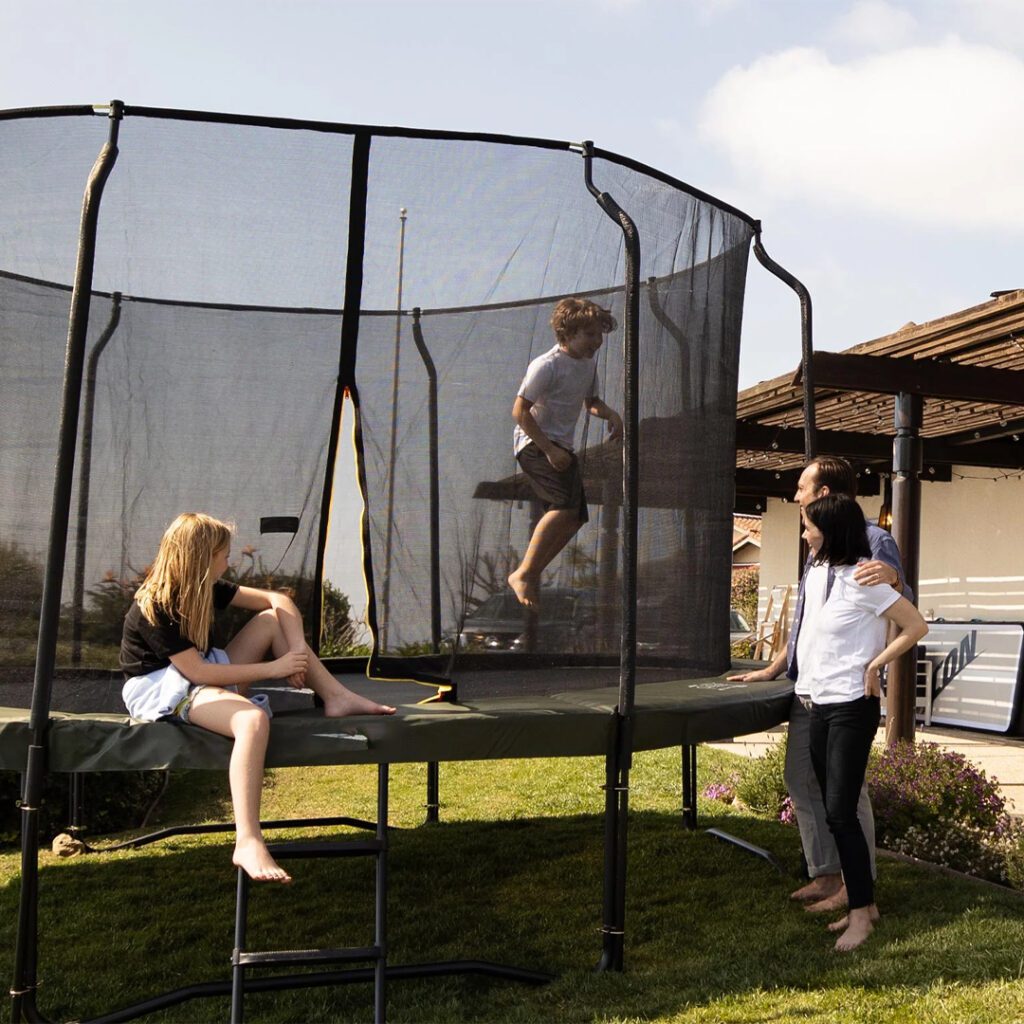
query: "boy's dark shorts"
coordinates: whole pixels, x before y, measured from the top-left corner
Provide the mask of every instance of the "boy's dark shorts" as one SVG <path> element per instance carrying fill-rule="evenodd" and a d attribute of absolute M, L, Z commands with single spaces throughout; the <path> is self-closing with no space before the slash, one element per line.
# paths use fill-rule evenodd
<path fill-rule="evenodd" d="M 537 445 L 531 442 L 517 454 L 517 460 L 543 507 L 545 511 L 553 510 L 573 510 L 578 512 L 580 523 L 586 523 L 589 518 L 581 471 L 575 454 L 570 452 L 571 462 L 567 470 L 559 471 L 554 468 Z"/>

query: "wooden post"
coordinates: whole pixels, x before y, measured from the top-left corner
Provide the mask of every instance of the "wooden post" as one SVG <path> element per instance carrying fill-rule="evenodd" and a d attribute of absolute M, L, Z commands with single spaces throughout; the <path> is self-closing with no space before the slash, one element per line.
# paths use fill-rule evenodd
<path fill-rule="evenodd" d="M 923 417 L 923 398 L 919 395 L 900 392 L 895 399 L 895 435 L 893 448 L 892 533 L 901 553 L 905 580 L 914 592 L 916 602 L 919 581 L 922 445 L 920 434 Z M 916 672 L 916 647 L 890 666 L 887 687 L 886 743 L 890 746 L 901 740 L 913 742 L 915 733 Z"/>

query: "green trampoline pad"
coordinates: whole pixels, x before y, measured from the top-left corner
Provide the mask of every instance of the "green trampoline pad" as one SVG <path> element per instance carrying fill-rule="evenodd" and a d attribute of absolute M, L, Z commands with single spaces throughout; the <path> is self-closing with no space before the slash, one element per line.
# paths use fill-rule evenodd
<path fill-rule="evenodd" d="M 471 703 L 402 704 L 394 716 L 358 716 L 329 720 L 317 709 L 278 713 L 272 722 L 267 767 L 529 758 L 534 757 L 604 755 L 613 737 L 617 687 L 609 686 L 536 696 L 505 696 L 474 699 Z M 646 750 L 725 739 L 767 729 L 788 719 L 793 685 L 788 679 L 751 683 L 727 682 L 725 675 L 637 684 L 633 723 L 633 750 Z M 227 769 L 232 740 L 176 722 L 143 723 L 116 714 L 74 714 L 54 712 L 49 719 L 48 767 L 55 772 L 84 772 L 169 769 Z M 30 739 L 29 713 L 26 709 L 0 708 L 0 769 L 24 771 Z"/>

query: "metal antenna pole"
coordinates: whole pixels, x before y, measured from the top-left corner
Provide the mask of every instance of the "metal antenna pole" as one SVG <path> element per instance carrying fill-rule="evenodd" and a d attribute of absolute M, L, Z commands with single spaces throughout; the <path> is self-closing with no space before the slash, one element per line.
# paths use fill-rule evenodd
<path fill-rule="evenodd" d="M 402 319 L 402 296 L 404 265 L 404 252 L 407 209 L 403 206 L 399 212 L 400 226 L 396 307 L 390 440 L 387 485 L 385 559 L 382 599 L 382 621 L 380 641 L 380 650 L 386 653 L 390 614 L 390 591 L 394 525 L 393 521 L 396 459 L 397 455 L 397 430 L 399 391 L 400 350 Z"/>

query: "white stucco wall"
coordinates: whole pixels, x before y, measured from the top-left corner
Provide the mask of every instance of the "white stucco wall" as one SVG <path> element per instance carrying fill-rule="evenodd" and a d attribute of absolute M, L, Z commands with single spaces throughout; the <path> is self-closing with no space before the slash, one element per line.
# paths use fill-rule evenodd
<path fill-rule="evenodd" d="M 1024 478 L 992 479 L 999 471 L 954 466 L 954 479 L 948 483 L 923 483 L 922 488 L 921 562 L 918 606 L 926 618 L 967 619 L 1024 621 Z M 759 600 L 759 617 L 763 616 L 771 586 L 798 582 L 799 517 L 796 504 L 770 498 L 763 518 Z M 860 500 L 867 517 L 876 518 L 881 504 L 880 496 Z M 795 603 L 795 586 L 790 601 L 790 615 Z"/>

